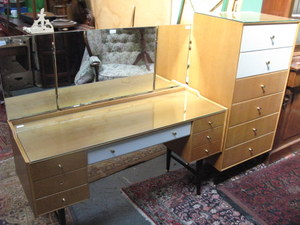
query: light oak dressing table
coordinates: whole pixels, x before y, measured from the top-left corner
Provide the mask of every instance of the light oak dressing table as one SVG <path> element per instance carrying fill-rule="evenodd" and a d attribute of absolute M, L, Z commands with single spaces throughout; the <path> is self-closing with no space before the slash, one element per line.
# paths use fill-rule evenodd
<path fill-rule="evenodd" d="M 88 165 L 94 163 L 161 143 L 170 143 L 174 140 L 180 140 L 185 137 L 193 136 L 195 140 L 203 130 L 210 130 L 216 123 L 220 127 L 218 134 L 218 142 L 213 152 L 201 154 L 192 156 L 195 162 L 221 151 L 222 130 L 226 114 L 226 108 L 203 97 L 195 90 L 182 83 L 172 81 L 169 76 L 172 64 L 178 68 L 171 76 L 177 76 L 187 64 L 184 60 L 178 67 L 176 59 L 179 51 L 182 59 L 187 60 L 190 27 L 180 26 L 161 26 L 161 31 L 158 35 L 155 76 L 148 75 L 127 77 L 75 86 L 61 87 L 51 90 L 17 96 L 6 96 L 6 104 L 16 166 L 16 170 L 35 216 L 40 215 L 58 210 L 61 223 L 65 223 L 64 208 L 89 198 L 89 189 L 87 169 Z M 171 55 L 165 56 L 165 52 L 170 46 L 162 44 L 168 39 L 161 36 L 172 35 L 174 29 L 185 34 L 178 37 L 176 47 Z M 203 140 L 193 141 L 193 147 L 203 146 L 207 144 L 207 139 Z M 183 38 L 186 45 L 180 45 Z M 14 91 L 4 90 L 14 95 Z M 181 74 L 181 79 L 184 80 L 185 74 Z M 168 60 L 164 67 L 164 60 Z M 200 182 L 197 187 L 200 191 Z"/>

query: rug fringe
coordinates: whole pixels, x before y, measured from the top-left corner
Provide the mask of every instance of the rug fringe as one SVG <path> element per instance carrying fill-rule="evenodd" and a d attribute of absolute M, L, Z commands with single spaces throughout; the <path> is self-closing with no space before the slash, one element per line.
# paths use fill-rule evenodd
<path fill-rule="evenodd" d="M 148 217 L 146 213 L 136 205 L 134 201 L 131 200 L 125 192 L 121 189 L 121 192 L 122 194 L 131 204 L 145 219 L 147 221 L 151 223 L 151 225 L 158 225 L 149 217 Z"/>

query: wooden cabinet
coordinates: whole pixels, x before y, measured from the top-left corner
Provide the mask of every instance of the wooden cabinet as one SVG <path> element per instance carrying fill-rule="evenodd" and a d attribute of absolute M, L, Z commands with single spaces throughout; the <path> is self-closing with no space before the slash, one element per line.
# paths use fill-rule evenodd
<path fill-rule="evenodd" d="M 13 142 L 14 157 L 17 172 L 35 216 L 36 216 L 60 209 L 78 202 L 85 200 L 89 198 L 89 192 L 87 172 L 87 156 L 86 152 L 79 152 L 40 161 L 36 162 L 31 162 L 26 156 L 22 149 L 19 148 L 15 142 Z"/>
<path fill-rule="evenodd" d="M 294 41 L 298 26 L 297 22 L 284 18 L 263 14 L 242 12 L 233 14 L 225 13 L 220 16 L 200 14 L 196 14 L 194 18 L 194 26 L 192 30 L 192 44 L 189 75 L 189 85 L 199 90 L 202 95 L 228 108 L 229 112 L 225 129 L 225 136 L 222 154 L 214 158 L 213 163 L 216 168 L 221 171 L 271 150 L 283 98 L 291 57 L 294 47 Z"/>
<path fill-rule="evenodd" d="M 225 113 L 218 113 L 218 114 L 199 119 L 192 122 L 191 134 L 189 137 L 180 139 L 175 141 L 169 142 L 165 144 L 168 148 L 174 152 L 187 162 L 192 162 L 200 160 L 216 154 L 222 151 L 221 146 L 223 136 Z"/>

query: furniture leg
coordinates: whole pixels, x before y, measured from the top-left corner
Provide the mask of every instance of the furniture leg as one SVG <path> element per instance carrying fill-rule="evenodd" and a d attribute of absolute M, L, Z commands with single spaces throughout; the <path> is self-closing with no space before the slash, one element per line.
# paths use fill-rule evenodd
<path fill-rule="evenodd" d="M 55 213 L 58 219 L 60 225 L 66 225 L 66 219 L 65 212 L 65 208 L 61 208 L 63 209 L 60 209 L 57 211 Z"/>
<path fill-rule="evenodd" d="M 166 169 L 168 173 L 170 168 L 171 154 L 171 150 L 167 148 L 166 155 Z"/>
<path fill-rule="evenodd" d="M 196 175 L 196 189 L 197 195 L 200 195 L 201 187 L 201 182 L 202 184 L 201 177 L 202 179 L 201 174 L 203 167 L 203 160 L 200 160 L 196 162 L 196 172 L 195 177 Z"/>

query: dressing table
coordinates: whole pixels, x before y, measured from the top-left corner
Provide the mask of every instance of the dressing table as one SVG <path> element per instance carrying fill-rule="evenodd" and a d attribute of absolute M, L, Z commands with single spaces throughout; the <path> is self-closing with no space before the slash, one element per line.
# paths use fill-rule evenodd
<path fill-rule="evenodd" d="M 199 95 L 198 91 L 193 89 L 182 83 L 166 78 L 172 65 L 163 67 L 157 59 L 161 59 L 162 55 L 170 46 L 164 44 L 162 35 L 172 35 L 172 29 L 184 32 L 183 36 L 176 41 L 180 42 L 185 37 L 187 45 L 182 48 L 178 42 L 175 52 L 181 50 L 182 55 L 187 54 L 183 58 L 187 61 L 189 32 L 190 27 L 180 26 L 172 28 L 168 26 L 159 28 L 158 35 L 158 43 L 155 58 L 156 64 L 152 73 L 77 85 L 62 86 L 22 95 L 18 95 L 20 90 L 5 90 L 5 100 L 12 140 L 16 170 L 33 211 L 36 216 L 55 211 L 59 212 L 60 217 L 64 224 L 64 208 L 89 198 L 89 188 L 87 168 L 92 164 L 161 143 L 169 143 L 172 150 L 171 142 L 175 140 L 182 140 L 187 137 L 194 136 L 193 148 L 201 147 L 208 144 L 208 139 L 196 141 L 196 137 L 203 131 L 214 130 L 215 123 L 219 126 L 217 141 L 213 151 L 208 153 L 203 148 L 203 153 L 193 155 L 193 162 L 221 152 L 222 130 L 226 114 L 226 108 Z M 169 62 L 174 64 L 176 54 L 167 56 Z M 60 63 L 53 52 L 54 62 Z M 182 61 L 182 67 L 186 67 L 186 61 Z M 30 89 L 36 90 L 37 86 Z M 216 142 L 213 137 L 212 143 Z M 52 34 L 48 34 L 50 39 Z"/>

